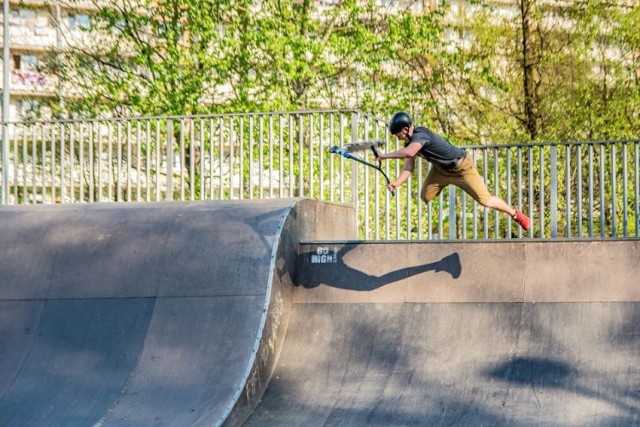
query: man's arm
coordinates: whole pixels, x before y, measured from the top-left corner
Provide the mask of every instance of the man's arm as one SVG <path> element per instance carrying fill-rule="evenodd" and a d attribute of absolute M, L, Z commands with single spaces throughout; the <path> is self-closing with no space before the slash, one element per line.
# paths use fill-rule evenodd
<path fill-rule="evenodd" d="M 407 146 L 401 149 L 392 152 L 386 153 L 380 153 L 377 160 L 394 159 L 412 159 L 415 157 L 422 147 L 422 144 L 418 142 L 412 142 Z"/>
<path fill-rule="evenodd" d="M 410 157 L 406 159 L 404 168 L 394 182 L 391 183 L 386 187 L 390 190 L 394 190 L 408 180 L 411 176 L 414 169 L 415 161 L 415 157 Z"/>

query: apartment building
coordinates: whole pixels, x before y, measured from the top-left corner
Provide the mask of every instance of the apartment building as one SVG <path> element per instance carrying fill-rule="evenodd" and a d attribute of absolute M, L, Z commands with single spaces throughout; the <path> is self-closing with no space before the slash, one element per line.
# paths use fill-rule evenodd
<path fill-rule="evenodd" d="M 90 12 L 95 9 L 91 2 L 70 5 L 66 1 L 54 0 L 10 0 L 9 29 L 8 38 L 4 34 L 4 13 L 2 16 L 3 24 L 0 28 L 0 44 L 9 43 L 10 55 L 9 71 L 10 75 L 10 84 L 9 91 L 10 99 L 9 120 L 13 121 L 35 116 L 45 104 L 44 100 L 57 97 L 63 91 L 56 78 L 41 71 L 40 63 L 44 55 L 50 54 L 73 40 L 87 36 L 80 30 L 90 25 Z M 4 71 L 4 61 L 0 60 Z"/>
<path fill-rule="evenodd" d="M 56 51 L 79 39 L 90 39 L 91 35 L 82 29 L 91 26 L 91 13 L 96 10 L 95 3 L 89 0 L 83 2 L 60 0 L 8 0 L 10 4 L 9 25 L 9 34 L 6 38 L 3 33 L 3 26 L 0 24 L 0 44 L 9 43 L 10 53 L 10 93 L 9 121 L 22 120 L 39 116 L 48 117 L 48 113 L 43 106 L 47 104 L 44 100 L 53 100 L 59 96 L 80 95 L 72 88 L 62 86 L 55 76 L 45 74 L 39 66 L 44 55 L 49 55 Z M 459 23 L 480 7 L 477 3 L 469 0 L 376 0 L 376 4 L 382 9 L 392 13 L 400 9 L 409 9 L 418 13 L 445 2 L 449 5 L 450 21 Z M 494 9 L 497 17 L 516 19 L 519 13 L 519 0 L 486 0 Z M 461 26 L 457 25 L 457 30 L 450 29 L 445 32 L 446 38 L 462 46 L 469 42 L 470 35 L 460 30 Z M 320 9 L 340 4 L 341 0 L 313 0 L 314 5 Z M 546 4 L 561 8 L 565 2 L 554 0 L 538 0 L 538 5 Z M 631 7 L 640 3 L 636 0 L 626 0 L 619 3 Z"/>
<path fill-rule="evenodd" d="M 0 24 L 0 44 L 9 43 L 10 55 L 10 84 L 9 91 L 10 97 L 9 120 L 14 121 L 40 117 L 49 117 L 45 105 L 50 101 L 62 95 L 68 96 L 70 92 L 74 92 L 74 88 L 64 88 L 55 76 L 48 75 L 41 70 L 42 57 L 53 53 L 79 38 L 90 38 L 90 34 L 81 30 L 91 25 L 91 12 L 97 9 L 92 1 L 70 3 L 64 0 L 10 0 L 9 34 L 6 38 L 3 33 L 3 26 Z M 419 13 L 445 0 L 376 0 L 378 6 L 390 12 L 403 8 L 410 8 L 413 12 Z M 451 11 L 456 14 L 462 9 L 473 7 L 468 0 L 450 0 Z M 342 0 L 314 0 L 314 5 L 320 9 L 337 5 Z M 509 8 L 513 7 L 515 0 L 496 2 L 505 4 Z M 0 62 L 5 69 L 0 57 Z"/>

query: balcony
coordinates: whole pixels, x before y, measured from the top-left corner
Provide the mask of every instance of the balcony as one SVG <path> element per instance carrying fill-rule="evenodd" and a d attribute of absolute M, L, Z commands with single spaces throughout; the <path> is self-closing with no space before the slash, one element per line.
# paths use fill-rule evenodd
<path fill-rule="evenodd" d="M 31 71 L 13 70 L 11 76 L 11 83 L 10 92 L 12 95 L 35 96 L 48 97 L 57 95 L 57 80 L 56 78 L 37 71 Z"/>
<path fill-rule="evenodd" d="M 10 16 L 9 44 L 13 50 L 36 51 L 44 51 L 49 48 L 56 47 L 57 43 L 57 32 L 56 28 L 50 25 L 48 16 L 34 15 L 28 17 L 14 16 Z M 4 30 L 3 25 L 0 25 L 0 45 L 4 44 Z M 0 22 L 3 21 L 3 16 L 0 16 Z"/>

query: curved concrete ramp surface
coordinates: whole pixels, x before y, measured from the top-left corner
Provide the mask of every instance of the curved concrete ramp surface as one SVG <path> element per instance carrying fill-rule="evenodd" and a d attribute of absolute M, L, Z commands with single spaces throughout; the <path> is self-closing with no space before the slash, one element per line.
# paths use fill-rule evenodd
<path fill-rule="evenodd" d="M 210 426 L 245 418 L 265 389 L 273 367 L 290 308 L 291 273 L 299 238 L 349 238 L 353 235 L 341 233 L 341 226 L 354 230 L 352 209 L 302 200 L 270 201 L 7 207 L 1 208 L 0 237 L 0 426 Z M 316 216 L 333 216 L 337 221 L 317 222 Z"/>
<path fill-rule="evenodd" d="M 396 304 L 304 304 L 295 307 L 282 353 L 271 383 L 246 426 L 607 426 L 640 426 L 640 367 L 639 304 L 586 303 L 582 304 L 520 304 L 516 303 Z"/>
<path fill-rule="evenodd" d="M 301 245 L 296 278 L 298 287 L 288 332 L 278 364 L 265 394 L 245 426 L 253 426 L 640 426 L 640 240 L 588 242 L 570 241 L 520 241 L 460 243 L 309 242 Z"/>
<path fill-rule="evenodd" d="M 365 242 L 338 240 L 354 238 L 355 220 L 353 208 L 304 200 L 13 207 L 0 208 L 0 391 L 0 426 L 362 426 L 640 426 L 640 240 L 457 242 Z"/>

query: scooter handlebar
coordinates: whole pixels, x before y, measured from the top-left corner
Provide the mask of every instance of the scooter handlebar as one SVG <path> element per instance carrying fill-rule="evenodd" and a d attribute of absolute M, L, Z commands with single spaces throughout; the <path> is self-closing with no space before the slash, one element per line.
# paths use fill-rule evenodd
<path fill-rule="evenodd" d="M 341 155 L 346 158 L 350 158 L 352 157 L 350 153 L 346 152 L 346 151 L 341 149 L 337 146 L 333 146 L 330 148 L 330 152 L 332 153 Z"/>
<path fill-rule="evenodd" d="M 375 145 L 372 144 L 370 148 L 371 148 L 372 151 L 375 158 L 377 159 L 379 157 L 379 153 L 375 146 Z"/>

